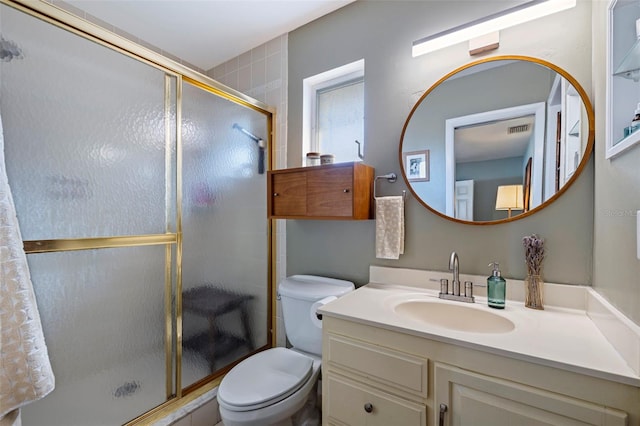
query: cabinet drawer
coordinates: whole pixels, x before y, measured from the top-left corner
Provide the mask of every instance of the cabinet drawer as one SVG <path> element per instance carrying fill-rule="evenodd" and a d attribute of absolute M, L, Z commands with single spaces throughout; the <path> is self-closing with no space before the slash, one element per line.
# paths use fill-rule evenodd
<path fill-rule="evenodd" d="M 342 368 L 371 380 L 379 382 L 386 387 L 393 387 L 426 398 L 428 387 L 428 361 L 419 357 L 385 348 L 360 342 L 329 334 L 327 346 L 327 356 L 330 366 Z"/>
<path fill-rule="evenodd" d="M 389 426 L 393 425 L 412 426 L 426 426 L 426 406 L 410 402 L 379 391 L 374 390 L 356 382 L 340 377 L 328 373 L 327 382 L 327 388 L 328 394 L 326 399 L 327 403 L 326 411 L 329 423 L 356 426 L 364 425 L 371 426 Z"/>

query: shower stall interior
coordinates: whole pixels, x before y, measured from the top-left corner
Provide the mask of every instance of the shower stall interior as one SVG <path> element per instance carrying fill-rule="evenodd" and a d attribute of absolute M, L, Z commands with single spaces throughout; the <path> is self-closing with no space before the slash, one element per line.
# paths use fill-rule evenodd
<path fill-rule="evenodd" d="M 31 426 L 89 426 L 124 424 L 197 390 L 247 355 L 272 345 L 271 322 L 271 226 L 267 218 L 265 169 L 270 163 L 272 113 L 265 107 L 196 74 L 189 76 L 151 57 L 141 57 L 5 0 L 0 5 L 0 111 L 4 127 L 6 164 L 57 387 L 48 397 L 23 408 L 23 424 Z"/>

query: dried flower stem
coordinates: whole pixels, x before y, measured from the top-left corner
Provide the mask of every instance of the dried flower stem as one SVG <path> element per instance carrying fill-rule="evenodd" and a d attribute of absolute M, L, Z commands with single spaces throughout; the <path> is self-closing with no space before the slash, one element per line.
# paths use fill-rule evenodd
<path fill-rule="evenodd" d="M 544 259 L 545 252 L 544 251 L 544 240 L 535 234 L 523 238 L 523 243 L 525 250 L 525 258 L 528 274 L 533 275 L 541 275 L 542 271 L 542 263 Z"/>
<path fill-rule="evenodd" d="M 523 238 L 523 243 L 525 250 L 525 260 L 527 268 L 526 289 L 526 293 L 525 306 L 536 309 L 543 309 L 542 298 L 542 280 L 540 276 L 542 272 L 542 264 L 545 255 L 543 239 L 534 234 Z"/>

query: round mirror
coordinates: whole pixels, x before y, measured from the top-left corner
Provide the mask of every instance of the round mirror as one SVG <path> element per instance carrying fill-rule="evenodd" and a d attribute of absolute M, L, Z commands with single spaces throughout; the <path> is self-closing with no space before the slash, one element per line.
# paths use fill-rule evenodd
<path fill-rule="evenodd" d="M 415 198 L 433 212 L 457 222 L 480 224 L 500 223 L 525 217 L 541 209 L 559 197 L 575 180 L 585 166 L 593 147 L 594 135 L 594 115 L 588 97 L 576 80 L 563 70 L 543 60 L 520 56 L 500 56 L 473 62 L 447 74 L 422 95 L 408 116 L 403 129 L 400 144 L 400 157 L 402 174 Z"/>

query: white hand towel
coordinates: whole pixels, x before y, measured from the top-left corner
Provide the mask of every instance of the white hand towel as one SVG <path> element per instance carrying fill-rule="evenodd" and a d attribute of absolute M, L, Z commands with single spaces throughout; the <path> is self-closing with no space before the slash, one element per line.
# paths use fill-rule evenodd
<path fill-rule="evenodd" d="M 0 424 L 19 424 L 19 413 L 14 410 L 43 397 L 54 389 L 54 379 L 43 334 L 42 327 L 29 272 L 15 209 L 7 178 L 4 156 L 4 142 L 2 134 L 2 125 L 0 121 Z"/>
<path fill-rule="evenodd" d="M 376 197 L 376 257 L 383 259 L 399 259 L 399 255 L 404 253 L 404 236 L 405 232 L 404 217 L 404 200 L 402 196 Z"/>

